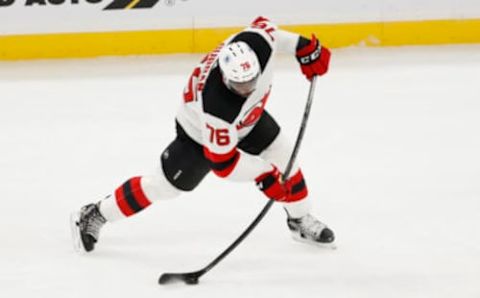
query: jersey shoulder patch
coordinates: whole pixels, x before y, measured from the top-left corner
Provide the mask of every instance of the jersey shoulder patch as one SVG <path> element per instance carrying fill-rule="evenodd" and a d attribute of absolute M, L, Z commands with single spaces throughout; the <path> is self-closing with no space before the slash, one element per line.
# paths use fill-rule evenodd
<path fill-rule="evenodd" d="M 253 50 L 256 54 L 258 58 L 262 72 L 265 68 L 272 54 L 272 49 L 270 45 L 263 36 L 258 33 L 249 31 L 242 31 L 233 38 L 230 42 L 235 42 L 242 41 L 248 44 Z"/>
<path fill-rule="evenodd" d="M 219 67 L 218 66 L 212 69 L 206 81 L 202 92 L 203 108 L 204 112 L 221 119 L 231 124 L 232 124 L 239 114 L 246 99 L 234 93 L 227 88 L 223 82 L 222 79 Z"/>

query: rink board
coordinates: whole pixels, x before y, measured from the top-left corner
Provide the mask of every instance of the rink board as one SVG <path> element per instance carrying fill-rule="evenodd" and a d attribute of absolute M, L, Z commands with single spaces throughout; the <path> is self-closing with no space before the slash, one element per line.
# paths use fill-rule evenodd
<path fill-rule="evenodd" d="M 229 35 L 241 29 L 241 27 L 220 28 L 176 29 L 109 32 L 65 33 L 6 35 L 0 37 L 0 60 L 10 60 L 48 58 L 92 57 L 97 56 L 190 53 L 199 53 L 208 52 Z M 351 23 L 308 25 L 286 25 L 281 28 L 309 36 L 313 32 L 319 37 L 324 44 L 332 48 L 344 47 L 356 45 L 375 46 L 424 45 L 462 43 L 480 43 L 480 19 L 469 19 L 467 20 L 442 20 L 363 23 Z"/>

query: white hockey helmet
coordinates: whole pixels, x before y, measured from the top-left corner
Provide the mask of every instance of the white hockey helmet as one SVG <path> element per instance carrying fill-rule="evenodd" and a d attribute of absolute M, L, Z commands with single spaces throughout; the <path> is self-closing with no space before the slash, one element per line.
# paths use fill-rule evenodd
<path fill-rule="evenodd" d="M 254 51 L 243 41 L 235 42 L 226 45 L 220 50 L 219 57 L 219 64 L 222 74 L 224 82 L 228 88 L 243 96 L 247 96 L 255 90 L 260 73 L 260 67 L 258 59 Z"/>

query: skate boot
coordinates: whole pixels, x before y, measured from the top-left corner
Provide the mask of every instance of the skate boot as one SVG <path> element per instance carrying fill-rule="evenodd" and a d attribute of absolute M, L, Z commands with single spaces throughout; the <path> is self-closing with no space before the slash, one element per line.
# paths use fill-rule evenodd
<path fill-rule="evenodd" d="M 291 232 L 294 239 L 301 242 L 334 248 L 333 242 L 335 239 L 333 231 L 324 224 L 311 215 L 309 214 L 299 218 L 295 218 L 287 217 L 287 224 Z"/>
<path fill-rule="evenodd" d="M 79 252 L 89 252 L 93 250 L 95 245 L 99 238 L 99 232 L 102 227 L 106 222 L 106 220 L 100 212 L 98 204 L 89 204 L 83 207 L 82 207 L 80 211 L 72 214 L 71 218 L 71 222 L 72 234 L 74 242 L 75 249 Z"/>

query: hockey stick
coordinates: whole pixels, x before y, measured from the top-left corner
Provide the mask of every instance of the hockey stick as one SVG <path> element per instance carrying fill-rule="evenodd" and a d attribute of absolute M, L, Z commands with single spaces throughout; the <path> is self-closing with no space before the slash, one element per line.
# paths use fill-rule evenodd
<path fill-rule="evenodd" d="M 254 220 L 240 236 L 216 258 L 205 267 L 197 271 L 182 273 L 163 273 L 159 279 L 159 284 L 163 285 L 175 282 L 183 282 L 190 285 L 198 283 L 199 278 L 209 271 L 223 259 L 241 243 L 260 222 L 269 210 L 275 201 L 270 199 Z M 292 152 L 289 161 L 282 177 L 284 181 L 288 178 L 292 169 L 298 153 L 300 145 L 304 135 L 313 99 L 316 81 L 316 76 L 314 76 L 311 81 L 309 92 L 301 124 L 293 151 Z"/>

